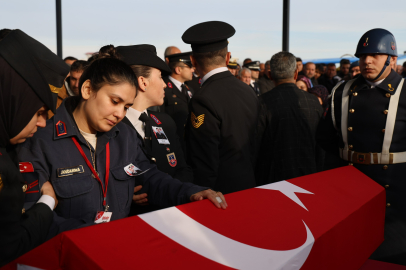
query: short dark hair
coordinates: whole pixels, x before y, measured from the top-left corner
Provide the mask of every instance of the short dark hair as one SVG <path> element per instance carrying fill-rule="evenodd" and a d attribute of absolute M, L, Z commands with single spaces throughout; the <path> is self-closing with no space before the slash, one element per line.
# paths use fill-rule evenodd
<path fill-rule="evenodd" d="M 336 67 L 335 63 L 331 63 L 327 64 L 327 67 L 335 66 L 333 67 L 337 68 Z"/>
<path fill-rule="evenodd" d="M 137 79 L 132 69 L 124 62 L 118 59 L 117 53 L 113 45 L 109 45 L 101 48 L 99 54 L 95 58 L 91 64 L 86 68 L 80 78 L 79 85 L 79 89 L 81 89 L 83 84 L 86 80 L 90 80 L 92 91 L 96 92 L 106 84 L 113 85 L 117 85 L 123 83 L 128 83 L 136 88 L 138 86 Z"/>
<path fill-rule="evenodd" d="M 78 59 L 74 57 L 70 56 L 66 57 L 62 60 L 64 61 L 69 60 L 73 61 L 77 61 Z"/>
<path fill-rule="evenodd" d="M 245 65 L 247 63 L 252 62 L 252 59 L 250 58 L 246 58 L 245 60 L 244 58 L 243 65 Z"/>
<path fill-rule="evenodd" d="M 175 71 L 176 67 L 181 66 L 181 64 L 180 66 L 181 62 L 169 62 L 168 65 L 172 72 L 173 74 Z"/>
<path fill-rule="evenodd" d="M 70 68 L 70 72 L 77 72 L 84 71 L 88 65 L 89 63 L 86 61 L 80 60 L 75 61 L 73 64 L 72 64 Z"/>
<path fill-rule="evenodd" d="M 193 52 L 193 56 L 198 65 L 201 67 L 215 66 L 218 65 L 225 64 L 226 56 L 227 56 L 228 48 L 226 47 L 217 51 L 200 53 Z"/>
<path fill-rule="evenodd" d="M 301 58 L 297 57 L 296 58 L 296 62 L 303 62 Z"/>
<path fill-rule="evenodd" d="M 342 59 L 340 62 L 340 66 L 347 64 L 350 64 L 350 61 L 347 59 Z"/>
<path fill-rule="evenodd" d="M 402 63 L 404 64 L 402 65 L 405 69 L 406 67 L 406 61 Z"/>
<path fill-rule="evenodd" d="M 13 30 L 9 29 L 3 28 L 5 29 L 1 29 L 0 32 L 0 41 L 6 37 L 6 36 Z"/>
<path fill-rule="evenodd" d="M 321 64 L 316 64 L 316 71 L 318 68 L 319 71 L 323 71 L 323 65 Z"/>

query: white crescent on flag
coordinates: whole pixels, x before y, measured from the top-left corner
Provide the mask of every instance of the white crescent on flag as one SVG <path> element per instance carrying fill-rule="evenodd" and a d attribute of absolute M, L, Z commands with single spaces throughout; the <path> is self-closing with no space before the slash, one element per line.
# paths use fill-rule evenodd
<path fill-rule="evenodd" d="M 309 255 L 315 240 L 312 233 L 304 221 L 303 222 L 307 235 L 305 243 L 301 246 L 297 248 L 289 250 L 272 250 L 260 248 L 245 244 L 229 238 L 212 230 L 193 219 L 175 207 L 138 216 L 151 226 L 177 243 L 201 255 L 218 263 L 237 269 L 258 269 L 277 270 L 281 269 L 286 270 L 300 269 Z M 311 193 L 299 187 L 285 181 L 267 185 L 260 188 L 278 190 L 305 208 L 297 197 L 295 198 L 294 192 Z"/>

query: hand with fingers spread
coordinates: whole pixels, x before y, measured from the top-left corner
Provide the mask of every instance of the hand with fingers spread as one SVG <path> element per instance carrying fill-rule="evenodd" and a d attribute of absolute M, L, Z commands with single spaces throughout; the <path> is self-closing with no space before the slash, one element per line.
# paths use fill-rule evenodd
<path fill-rule="evenodd" d="M 224 197 L 222 193 L 218 191 L 219 192 L 216 192 L 210 189 L 206 190 L 204 190 L 200 192 L 193 194 L 190 198 L 191 201 L 199 201 L 204 199 L 208 199 L 218 208 L 226 209 L 228 206 Z"/>
<path fill-rule="evenodd" d="M 147 196 L 149 196 L 145 193 L 139 194 L 134 194 L 140 190 L 141 190 L 142 186 L 140 185 L 134 188 L 133 202 L 138 205 L 148 205 L 148 200 Z"/>

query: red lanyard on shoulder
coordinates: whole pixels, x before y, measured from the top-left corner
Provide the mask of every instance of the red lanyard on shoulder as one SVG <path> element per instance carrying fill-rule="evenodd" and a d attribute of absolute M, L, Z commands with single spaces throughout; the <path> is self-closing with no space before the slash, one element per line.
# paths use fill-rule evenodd
<path fill-rule="evenodd" d="M 108 183 L 109 179 L 110 163 L 110 156 L 109 141 L 106 145 L 106 163 L 105 184 L 105 188 L 103 188 L 103 186 L 102 182 L 99 177 L 99 176 L 93 167 L 91 163 L 85 154 L 75 137 L 71 137 L 76 146 L 79 151 L 90 169 L 95 177 L 97 179 L 101 186 L 103 194 L 103 206 L 105 206 L 106 208 L 105 212 L 106 211 L 108 210 L 108 206 L 106 207 L 106 202 Z"/>

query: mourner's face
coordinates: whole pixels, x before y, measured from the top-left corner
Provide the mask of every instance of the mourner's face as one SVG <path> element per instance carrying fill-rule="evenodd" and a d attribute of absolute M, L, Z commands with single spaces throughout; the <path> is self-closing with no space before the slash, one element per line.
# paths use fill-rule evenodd
<path fill-rule="evenodd" d="M 162 78 L 161 73 L 161 71 L 153 67 L 150 75 L 147 81 L 147 84 L 145 94 L 150 104 L 154 104 L 150 106 L 159 106 L 163 104 L 164 100 L 165 93 L 164 88 L 166 88 L 166 85 Z"/>
<path fill-rule="evenodd" d="M 387 59 L 388 55 L 382 54 L 365 54 L 360 56 L 359 65 L 361 73 L 364 78 L 368 80 L 374 80 L 382 70 Z M 389 74 L 391 70 L 390 68 L 386 68 L 386 69 L 382 75 L 378 78 L 375 80 L 380 80 L 384 78 Z M 391 57 L 391 64 L 393 64 L 395 57 Z"/>
<path fill-rule="evenodd" d="M 300 80 L 296 82 L 297 87 L 302 90 L 307 91 L 308 89 L 306 83 Z"/>
<path fill-rule="evenodd" d="M 189 65 L 183 64 L 180 67 L 180 74 L 183 80 L 186 81 L 190 81 L 194 78 L 193 77 L 194 68 L 192 67 L 187 66 Z"/>
<path fill-rule="evenodd" d="M 305 68 L 304 72 L 306 76 L 307 77 L 311 79 L 312 78 L 315 76 L 315 72 L 316 68 L 314 64 L 307 64 Z"/>
<path fill-rule="evenodd" d="M 38 110 L 30 121 L 24 129 L 16 136 L 11 139 L 10 138 L 10 143 L 13 144 L 17 144 L 22 143 L 28 138 L 32 137 L 37 130 L 38 127 L 44 127 L 46 126 L 47 114 L 47 110 L 45 106 L 43 106 Z"/>
<path fill-rule="evenodd" d="M 344 64 L 340 66 L 340 70 L 342 74 L 347 75 L 349 73 L 350 65 L 351 64 Z"/>
<path fill-rule="evenodd" d="M 228 69 L 231 73 L 234 77 L 235 76 L 237 71 L 237 69 L 233 69 L 229 68 Z"/>
<path fill-rule="evenodd" d="M 259 71 L 257 70 L 251 70 L 251 75 L 252 79 L 256 80 L 257 78 L 258 80 L 259 75 Z"/>
<path fill-rule="evenodd" d="M 298 63 L 297 61 L 297 68 L 298 72 L 301 72 L 303 68 L 303 64 L 300 60 Z"/>
<path fill-rule="evenodd" d="M 245 71 L 244 70 L 241 74 L 241 81 L 242 81 L 248 85 L 250 85 L 251 81 L 251 74 L 249 72 Z"/>
<path fill-rule="evenodd" d="M 357 67 L 353 67 L 350 72 L 351 72 L 351 75 L 353 79 L 357 74 L 361 73 L 360 68 L 359 66 L 355 66 Z"/>
<path fill-rule="evenodd" d="M 122 84 L 112 85 L 106 84 L 96 92 L 90 91 L 90 93 L 84 93 L 82 89 L 82 96 L 86 101 L 84 108 L 88 124 L 91 129 L 92 130 L 100 132 L 106 132 L 110 130 L 124 118 L 129 107 L 132 106 L 136 93 L 136 88 L 128 83 L 120 83 Z"/>
<path fill-rule="evenodd" d="M 83 72 L 84 71 L 77 71 L 79 72 L 73 71 L 70 74 L 69 84 L 70 88 L 76 96 L 79 95 L 79 81 L 81 76 Z"/>
<path fill-rule="evenodd" d="M 336 72 L 336 67 L 334 66 L 329 66 L 327 67 L 326 76 L 331 79 L 335 76 L 336 76 L 337 70 Z"/>

